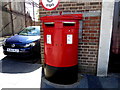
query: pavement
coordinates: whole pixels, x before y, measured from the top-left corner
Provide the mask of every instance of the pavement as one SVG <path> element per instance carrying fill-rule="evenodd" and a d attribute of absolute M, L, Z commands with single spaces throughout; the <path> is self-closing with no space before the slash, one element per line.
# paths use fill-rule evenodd
<path fill-rule="evenodd" d="M 50 82 L 44 78 L 44 75 L 42 78 L 41 84 L 41 88 L 44 88 L 42 89 L 46 88 L 50 88 L 57 89 L 55 88 L 64 89 L 68 88 L 71 89 L 78 89 L 76 88 L 81 89 L 79 88 L 85 89 L 83 88 L 88 89 L 98 89 L 96 90 L 101 89 L 113 89 L 120 90 L 120 76 L 118 75 L 113 75 L 115 74 L 105 77 L 99 77 L 91 75 L 80 75 L 79 73 L 79 79 L 76 83 L 69 85 L 63 85 L 57 84 Z"/>
<path fill-rule="evenodd" d="M 33 88 L 33 90 L 35 89 L 36 90 L 40 90 L 41 77 L 41 73 L 42 69 L 41 64 L 34 63 L 34 65 L 31 61 L 32 59 L 30 58 L 26 63 L 26 59 L 18 59 L 9 57 L 3 54 L 3 50 L 1 46 L 0 48 L 0 90 L 2 89 L 3 90 L 22 90 L 20 89 L 24 90 L 25 88 L 29 90 L 32 90 L 29 88 Z"/>

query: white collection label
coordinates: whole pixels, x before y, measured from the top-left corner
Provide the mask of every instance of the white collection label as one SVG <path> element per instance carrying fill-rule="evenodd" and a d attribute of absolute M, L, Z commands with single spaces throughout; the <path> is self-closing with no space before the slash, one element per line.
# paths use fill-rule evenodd
<path fill-rule="evenodd" d="M 47 35 L 47 44 L 51 44 L 51 35 Z"/>
<path fill-rule="evenodd" d="M 72 44 L 73 42 L 73 35 L 69 35 L 71 34 L 67 35 L 67 44 Z"/>

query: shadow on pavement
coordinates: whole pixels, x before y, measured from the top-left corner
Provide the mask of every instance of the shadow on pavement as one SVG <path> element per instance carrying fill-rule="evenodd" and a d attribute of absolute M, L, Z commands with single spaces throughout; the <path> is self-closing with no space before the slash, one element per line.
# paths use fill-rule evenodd
<path fill-rule="evenodd" d="M 90 75 L 86 75 L 88 80 L 88 88 L 103 88 L 101 83 L 98 77 Z"/>
<path fill-rule="evenodd" d="M 5 57 L 1 60 L 0 61 L 0 73 L 6 73 L 13 74 L 17 73 L 15 74 L 20 73 L 27 73 L 32 72 L 40 68 L 41 66 L 41 64 L 34 63 L 33 65 L 33 61 L 37 61 L 37 58 L 25 59 L 19 59 L 6 56 L 7 57 Z"/>

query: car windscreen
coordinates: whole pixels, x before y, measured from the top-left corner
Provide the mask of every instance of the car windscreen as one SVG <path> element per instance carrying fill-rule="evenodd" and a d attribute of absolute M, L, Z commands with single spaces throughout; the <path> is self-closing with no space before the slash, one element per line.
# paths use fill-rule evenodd
<path fill-rule="evenodd" d="M 24 29 L 20 32 L 19 31 L 19 35 L 30 36 L 39 36 L 40 34 L 40 30 L 37 28 L 32 27 L 28 27 Z"/>

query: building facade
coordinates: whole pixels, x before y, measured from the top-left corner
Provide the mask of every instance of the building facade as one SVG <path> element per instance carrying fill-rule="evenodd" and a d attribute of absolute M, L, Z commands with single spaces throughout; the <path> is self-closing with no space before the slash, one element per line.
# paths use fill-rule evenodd
<path fill-rule="evenodd" d="M 1 24 L 2 26 L 0 28 L 0 36 L 4 36 L 11 35 L 17 33 L 22 29 L 27 26 L 30 26 L 32 24 L 32 20 L 29 14 L 26 14 L 25 7 L 25 2 L 14 2 L 16 1 L 8 2 L 10 1 L 6 2 L 8 1 L 4 2 L 0 1 L 0 9 L 1 15 L 0 13 Z"/>

